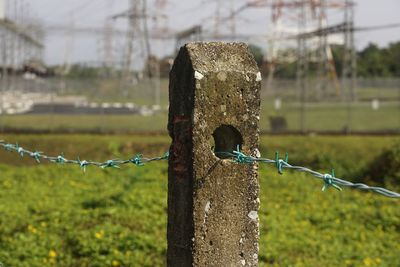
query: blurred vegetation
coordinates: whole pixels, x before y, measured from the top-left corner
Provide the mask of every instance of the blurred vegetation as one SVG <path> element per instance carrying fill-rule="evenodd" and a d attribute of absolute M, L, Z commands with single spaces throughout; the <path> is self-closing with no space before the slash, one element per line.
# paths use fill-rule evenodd
<path fill-rule="evenodd" d="M 378 45 L 371 43 L 363 49 L 357 52 L 357 73 L 359 77 L 400 77 L 400 42 L 394 42 L 383 48 L 378 47 Z M 113 70 L 103 66 L 92 66 L 85 64 L 73 64 L 66 77 L 70 79 L 89 79 L 115 76 L 119 77 L 122 75 L 121 71 Z M 279 64 L 275 66 L 275 71 L 274 76 L 278 78 L 296 78 L 297 63 L 295 61 L 289 63 Z M 254 44 L 249 44 L 249 49 L 263 73 L 267 75 L 269 61 L 267 63 L 263 48 Z M 158 63 L 161 69 L 161 77 L 167 78 L 171 65 L 171 61 L 175 56 L 171 55 L 161 59 L 151 56 L 150 60 Z M 342 71 L 343 51 L 343 45 L 331 45 L 336 71 L 339 75 Z M 319 65 L 311 62 L 309 66 L 310 75 L 316 75 Z M 55 73 L 62 73 L 65 67 L 61 66 L 54 66 L 49 69 Z M 290 48 L 282 53 L 293 54 L 294 50 Z"/>
<path fill-rule="evenodd" d="M 264 57 L 262 48 L 258 46 L 253 44 L 249 44 L 249 50 L 252 55 L 253 55 L 256 62 L 259 67 L 262 65 L 264 59 L 262 58 Z"/>
<path fill-rule="evenodd" d="M 32 159 L 22 158 L 13 153 L 0 151 L 0 261 L 6 266 L 164 266 L 166 252 L 167 162 L 152 163 L 142 167 L 126 166 L 119 170 L 113 169 L 100 170 L 90 167 L 85 174 L 76 166 L 42 164 L 38 166 Z M 262 165 L 260 169 L 261 197 L 260 224 L 261 229 L 259 261 L 262 266 L 400 266 L 399 252 L 400 248 L 400 211 L 398 201 L 358 190 L 344 189 L 343 193 L 332 189 L 321 193 L 322 182 L 306 174 L 288 171 L 279 176 L 273 166 Z M 367 181 L 374 177 L 368 170 L 375 166 L 382 168 L 376 171 L 384 177 L 398 172 L 398 161 L 400 137 L 334 137 L 262 136 L 261 141 L 261 153 L 267 157 L 273 157 L 274 150 L 289 151 L 289 163 L 306 165 L 322 171 L 328 171 L 334 166 L 338 176 L 353 180 L 357 174 L 365 173 Z M 140 136 L 134 135 L 114 136 L 67 135 L 2 135 L 0 139 L 16 142 L 25 147 L 48 152 L 55 155 L 63 151 L 66 157 L 79 156 L 83 159 L 103 160 L 109 158 L 124 158 L 140 151 L 149 156 L 161 155 L 169 146 L 168 136 Z M 390 189 L 400 189 L 399 175 L 392 183 Z M 386 184 L 386 180 L 374 179 L 373 183 Z"/>
<path fill-rule="evenodd" d="M 389 46 L 384 48 L 380 48 L 376 45 L 372 43 L 358 53 L 358 67 L 357 71 L 359 76 L 366 77 L 400 77 L 400 42 L 399 42 L 389 44 Z"/>
<path fill-rule="evenodd" d="M 387 77 L 400 77 L 400 42 L 394 42 L 396 43 L 391 43 L 386 47 L 380 48 L 377 44 L 371 43 L 363 49 L 357 52 L 357 76 L 366 78 Z M 280 64 L 276 65 L 274 76 L 278 78 L 290 78 L 294 79 L 296 77 L 297 63 L 298 62 L 294 61 L 293 62 Z M 343 45 L 331 45 L 331 46 L 336 72 L 339 76 L 342 72 L 343 60 Z M 315 76 L 319 67 L 317 63 L 309 62 L 309 71 L 311 76 Z M 260 57 L 259 53 L 262 53 L 262 49 L 254 45 L 250 45 L 250 51 L 254 54 L 256 59 Z M 265 62 L 261 67 L 261 69 L 264 73 L 266 75 L 268 71 L 268 62 Z M 285 53 L 294 52 L 289 50 Z"/>
<path fill-rule="evenodd" d="M 400 142 L 392 147 L 385 150 L 374 158 L 363 172 L 361 177 L 364 177 L 363 181 L 367 182 L 391 187 L 399 185 L 400 177 Z"/>
<path fill-rule="evenodd" d="M 371 43 L 362 50 L 357 53 L 357 75 L 360 77 L 400 77 L 400 41 L 395 43 L 391 43 L 386 47 L 380 48 L 375 43 Z M 334 59 L 336 70 L 338 74 L 342 72 L 343 46 L 336 45 L 332 47 L 332 51 Z"/>
<path fill-rule="evenodd" d="M 72 64 L 66 76 L 68 78 L 69 78 L 91 79 L 101 77 L 104 68 L 94 67 L 96 66 L 90 66 L 86 64 Z M 56 65 L 57 66 L 51 66 L 50 69 L 51 72 L 57 74 L 55 75 L 60 75 L 65 72 L 65 67 Z"/>

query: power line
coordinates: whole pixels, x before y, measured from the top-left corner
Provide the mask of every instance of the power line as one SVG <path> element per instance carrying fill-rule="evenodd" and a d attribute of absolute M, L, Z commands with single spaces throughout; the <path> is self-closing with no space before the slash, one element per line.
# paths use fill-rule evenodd
<path fill-rule="evenodd" d="M 60 17 L 64 17 L 68 16 L 73 13 L 74 14 L 78 14 L 83 11 L 92 4 L 94 3 L 98 3 L 98 1 L 92 0 L 86 0 L 85 2 L 81 3 L 76 6 L 72 8 L 67 11 L 61 10 L 62 13 L 54 13 L 54 11 L 48 13 L 43 16 L 45 17 L 49 17 L 47 16 L 54 17 L 56 14 L 58 19 Z"/>
<path fill-rule="evenodd" d="M 108 3 L 107 0 L 103 0 L 103 2 L 102 3 L 96 2 L 98 4 L 89 9 L 88 9 L 84 12 L 79 14 L 80 16 L 79 22 L 86 21 L 91 18 L 93 17 L 89 16 L 85 16 L 89 13 L 98 13 L 96 12 L 106 7 Z M 98 18 L 97 20 L 91 22 L 97 22 L 98 20 L 100 24 L 100 20 L 103 21 L 107 19 L 109 15 L 107 14 L 103 14 L 106 16 L 102 18 Z"/>
<path fill-rule="evenodd" d="M 369 31 L 380 30 L 387 29 L 398 28 L 400 27 L 400 23 L 393 23 L 389 24 L 379 25 L 372 26 L 358 27 L 354 27 L 353 31 Z"/>

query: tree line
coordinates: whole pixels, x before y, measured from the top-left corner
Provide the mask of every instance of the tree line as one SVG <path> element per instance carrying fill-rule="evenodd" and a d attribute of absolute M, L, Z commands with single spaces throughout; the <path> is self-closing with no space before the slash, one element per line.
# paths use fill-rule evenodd
<path fill-rule="evenodd" d="M 398 42 L 390 43 L 387 47 L 380 48 L 377 44 L 371 43 L 361 50 L 356 52 L 357 64 L 357 76 L 369 78 L 380 77 L 387 78 L 400 77 L 400 41 Z M 271 69 L 271 64 L 274 64 L 274 77 L 278 78 L 291 79 L 296 78 L 297 66 L 297 62 L 295 59 L 290 62 L 283 63 L 281 62 L 268 62 L 262 48 L 256 45 L 251 44 L 248 46 L 265 78 Z M 109 77 L 112 71 L 112 76 L 121 76 L 123 72 L 119 69 L 110 69 L 106 67 L 89 66 L 84 64 L 73 64 L 66 76 L 70 78 L 84 78 Z M 333 64 L 335 68 L 337 76 L 341 76 L 343 65 L 343 59 L 344 49 L 342 45 L 331 45 L 331 49 L 333 57 Z M 168 78 L 174 55 L 170 55 L 158 60 L 153 56 L 149 57 L 149 60 L 158 62 L 160 70 L 161 77 Z M 308 65 L 309 75 L 316 76 L 321 65 L 319 63 L 310 61 Z M 54 66 L 49 69 L 56 74 L 62 70 L 62 66 Z M 283 51 L 283 54 L 295 54 L 296 52 L 294 48 Z"/>
<path fill-rule="evenodd" d="M 387 47 L 380 48 L 377 44 L 371 43 L 361 50 L 356 52 L 357 66 L 357 77 L 379 77 L 400 77 L 400 42 L 389 43 Z M 297 61 L 291 62 L 274 64 L 274 76 L 278 78 L 295 78 L 297 69 Z M 271 67 L 274 62 L 269 62 L 264 60 L 265 56 L 260 47 L 254 45 L 250 45 L 250 49 L 263 73 L 267 75 Z M 331 48 L 333 56 L 333 62 L 338 77 L 342 73 L 344 49 L 342 45 L 332 45 Z M 313 76 L 317 75 L 317 71 L 320 66 L 318 63 L 313 62 L 309 62 L 309 74 Z M 285 51 L 288 53 L 296 51 Z"/>

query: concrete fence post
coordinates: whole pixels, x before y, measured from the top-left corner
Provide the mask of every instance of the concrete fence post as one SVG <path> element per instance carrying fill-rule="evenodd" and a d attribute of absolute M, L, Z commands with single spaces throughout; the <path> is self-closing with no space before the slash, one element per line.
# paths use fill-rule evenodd
<path fill-rule="evenodd" d="M 211 42 L 209 43 L 190 43 L 181 48 L 170 73 L 170 103 L 168 128 L 172 141 L 170 152 L 168 176 L 168 226 L 167 235 L 168 241 L 167 264 L 171 267 L 202 266 L 258 266 L 259 223 L 258 219 L 259 199 L 258 169 L 256 164 L 238 164 L 226 159 L 226 155 L 217 152 L 233 152 L 238 146 L 247 155 L 258 156 L 261 75 L 246 45 L 242 43 L 231 43 Z"/>

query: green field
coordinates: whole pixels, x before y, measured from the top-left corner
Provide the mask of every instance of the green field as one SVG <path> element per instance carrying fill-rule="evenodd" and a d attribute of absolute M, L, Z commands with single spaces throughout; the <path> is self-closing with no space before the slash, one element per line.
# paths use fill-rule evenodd
<path fill-rule="evenodd" d="M 149 132 L 166 133 L 167 111 L 164 111 L 156 115 L 149 117 L 137 115 L 28 115 L 12 115 L 0 117 L 0 124 L 7 128 L 20 129 L 48 130 L 61 131 L 80 131 L 84 130 L 88 131 L 92 130 L 139 133 Z M 378 110 L 372 110 L 369 103 L 362 103 L 354 104 L 351 110 L 351 119 L 349 122 L 351 131 L 400 131 L 400 107 L 398 103 L 394 102 L 389 102 L 384 105 Z M 315 103 L 306 105 L 305 114 L 305 129 L 309 131 L 341 131 L 348 125 L 348 111 L 345 103 Z M 281 116 L 285 117 L 288 126 L 288 130 L 297 131 L 301 130 L 301 124 L 300 105 L 297 103 L 283 103 L 283 108 L 278 112 L 273 110 L 273 103 L 270 101 L 263 102 L 260 125 L 262 131 L 270 131 L 270 127 L 269 116 Z"/>
<path fill-rule="evenodd" d="M 346 129 L 357 132 L 380 131 L 400 132 L 400 88 L 357 88 L 357 94 L 359 101 L 352 103 L 350 108 L 344 98 L 337 95 L 328 96 L 320 102 L 312 100 L 314 86 L 310 86 L 308 94 L 309 101 L 305 105 L 304 118 L 304 131 L 331 131 L 342 132 Z M 166 134 L 166 126 L 168 114 L 168 79 L 160 79 L 160 103 L 162 111 L 154 116 L 148 117 L 137 115 L 14 115 L 0 116 L 0 128 L 32 130 L 52 130 L 57 132 L 74 131 L 88 131 L 130 133 L 144 133 L 153 132 Z M 82 95 L 87 97 L 89 101 L 100 102 L 133 102 L 139 105 L 146 105 L 150 108 L 154 103 L 154 83 L 143 81 L 136 85 L 126 86 L 115 80 L 105 79 L 95 80 L 67 80 L 67 91 L 58 93 L 62 95 Z M 301 108 L 295 80 L 286 80 L 286 86 L 268 90 L 263 85 L 261 106 L 260 127 L 262 131 L 267 132 L 271 130 L 270 123 L 270 117 L 281 116 L 287 120 L 287 131 L 301 131 Z M 280 110 L 274 110 L 274 97 L 279 97 L 283 103 Z M 373 110 L 370 102 L 374 99 L 380 99 L 380 106 L 378 110 Z"/>
<path fill-rule="evenodd" d="M 14 153 L 0 151 L 0 261 L 6 266 L 164 266 L 166 250 L 167 162 L 152 163 L 142 167 L 126 166 L 119 170 L 113 169 L 100 170 L 89 167 L 85 174 L 76 166 L 41 164 L 27 158 L 22 159 Z M 272 166 L 261 166 L 260 174 L 261 196 L 260 224 L 261 229 L 259 266 L 400 266 L 400 217 L 399 200 L 389 199 L 375 194 L 346 189 L 341 192 L 331 189 L 321 193 L 322 182 L 304 174 L 287 171 L 281 177 Z M 261 151 L 264 156 L 273 157 L 274 150 L 289 151 L 290 163 L 309 166 L 322 171 L 328 171 L 334 166 L 338 176 L 354 181 L 365 172 L 369 177 L 362 180 L 400 190 L 400 137 L 330 137 L 262 136 Z M 120 136 L 64 135 L 1 135 L 0 139 L 18 143 L 25 147 L 47 152 L 55 156 L 64 151 L 65 157 L 98 160 L 129 157 L 139 152 L 149 156 L 162 155 L 168 148 L 169 138 L 165 136 L 146 136 L 130 135 Z M 379 178 L 374 177 L 374 164 L 378 164 Z M 398 151 L 386 158 L 388 151 Z"/>

